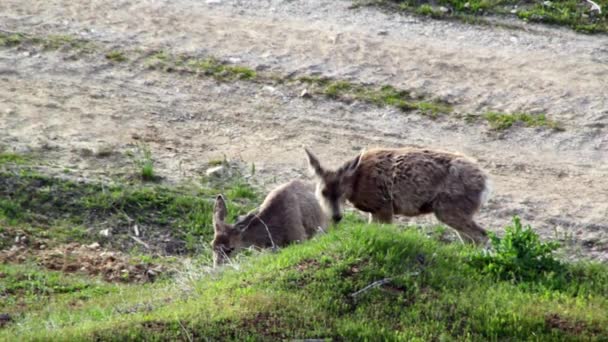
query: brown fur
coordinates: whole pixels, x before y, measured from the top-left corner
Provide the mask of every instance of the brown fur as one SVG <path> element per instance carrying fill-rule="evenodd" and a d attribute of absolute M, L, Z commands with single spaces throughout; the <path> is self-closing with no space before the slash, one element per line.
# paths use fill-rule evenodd
<path fill-rule="evenodd" d="M 295 241 L 303 241 L 312 237 L 319 228 L 326 229 L 329 223 L 314 195 L 314 185 L 295 180 L 280 186 L 269 193 L 260 207 L 243 217 L 239 218 L 235 224 L 229 224 L 224 222 L 227 212 L 225 201 L 220 194 L 216 199 L 213 221 L 215 235 L 212 244 L 214 252 L 214 265 L 222 264 L 235 252 L 243 248 L 254 246 L 263 248 L 284 246 Z"/>
<path fill-rule="evenodd" d="M 394 215 L 414 216 L 432 213 L 441 221 L 455 229 L 477 244 L 487 241 L 487 232 L 473 221 L 473 215 L 478 211 L 489 192 L 487 176 L 475 162 L 460 154 L 426 149 L 403 148 L 401 149 L 375 149 L 364 152 L 346 163 L 337 170 L 327 170 L 322 167 L 317 159 L 310 151 L 306 150 L 310 166 L 318 178 L 317 197 L 326 213 L 336 221 L 341 220 L 341 203 L 347 200 L 360 210 L 370 213 L 370 221 L 391 223 Z"/>

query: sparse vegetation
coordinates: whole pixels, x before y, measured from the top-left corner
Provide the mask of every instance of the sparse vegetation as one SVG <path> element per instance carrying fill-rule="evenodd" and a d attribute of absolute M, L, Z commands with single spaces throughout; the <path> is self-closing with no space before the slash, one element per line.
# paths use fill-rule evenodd
<path fill-rule="evenodd" d="M 547 118 L 545 114 L 514 113 L 487 112 L 483 117 L 490 125 L 494 130 L 502 130 L 510 128 L 516 124 L 520 123 L 527 127 L 544 127 L 551 128 L 555 130 L 563 130 L 563 127 L 558 123 Z"/>
<path fill-rule="evenodd" d="M 19 166 L 4 171 L 0 170 L 0 222 L 14 226 L 33 238 L 50 239 L 52 243 L 92 242 L 97 240 L 99 231 L 110 226 L 115 234 L 110 243 L 115 248 L 128 251 L 134 244 L 128 237 L 132 226 L 137 223 L 142 229 L 150 229 L 148 237 L 153 248 L 170 254 L 200 251 L 201 246 L 209 242 L 213 233 L 211 222 L 213 200 L 218 193 L 225 193 L 230 201 L 230 212 L 234 214 L 231 219 L 250 210 L 256 204 L 257 192 L 239 177 L 215 182 L 190 183 L 175 187 L 159 185 L 125 184 L 81 183 L 45 176 L 26 166 Z M 192 242 L 188 247 L 181 242 L 188 239 Z M 164 243 L 158 236 L 164 236 Z"/>
<path fill-rule="evenodd" d="M 107 59 L 114 62 L 118 62 L 118 63 L 127 61 L 128 59 L 122 51 L 116 50 L 114 50 L 109 52 L 105 55 Z"/>
<path fill-rule="evenodd" d="M 429 16 L 438 19 L 455 19 L 474 24 L 490 23 L 482 17 L 489 15 L 516 17 L 526 21 L 568 26 L 577 31 L 588 33 L 608 32 L 608 0 L 594 0 L 602 9 L 601 13 L 596 12 L 589 3 L 582 1 L 567 0 L 545 1 L 523 3 L 515 0 L 499 1 L 475 0 L 443 0 L 435 2 L 412 0 L 374 0 L 370 1 L 355 1 L 356 6 L 372 5 L 425 16 Z"/>
<path fill-rule="evenodd" d="M 271 74 L 260 74 L 252 69 L 245 66 L 233 65 L 210 57 L 202 58 L 184 55 L 177 55 L 161 50 L 148 55 L 144 60 L 145 67 L 166 72 L 183 72 L 212 77 L 219 81 L 230 81 L 243 80 L 274 85 L 279 84 L 293 85 L 302 83 L 308 85 L 310 93 L 322 95 L 340 101 L 350 102 L 354 100 L 358 100 L 380 106 L 392 106 L 405 112 L 416 111 L 431 118 L 435 118 L 442 114 L 448 114 L 452 112 L 452 106 L 440 100 L 429 99 L 425 96 L 412 96 L 407 90 L 401 90 L 389 85 L 370 85 L 315 76 L 283 76 Z M 499 130 L 510 128 L 517 122 L 521 122 L 530 127 L 547 127 L 562 131 L 562 126 L 557 123 L 546 118 L 545 114 L 509 113 L 490 112 L 483 115 L 484 119 L 489 122 L 492 128 Z M 63 46 L 89 52 L 95 45 L 88 41 L 66 36 L 51 36 L 40 38 L 12 33 L 14 44 L 20 44 L 26 41 L 54 49 Z M 113 50 L 104 54 L 107 59 L 117 62 L 126 61 L 125 52 Z M 152 163 L 147 163 L 142 168 L 142 178 L 146 180 L 154 179 Z M 0 35 L 0 43 L 8 37 Z"/>

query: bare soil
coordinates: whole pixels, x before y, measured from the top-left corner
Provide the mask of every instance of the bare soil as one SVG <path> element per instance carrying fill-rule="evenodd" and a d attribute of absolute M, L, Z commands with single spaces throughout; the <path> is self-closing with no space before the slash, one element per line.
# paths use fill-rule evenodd
<path fill-rule="evenodd" d="M 0 145 L 17 152 L 38 151 L 59 168 L 70 168 L 79 177 L 104 177 L 127 172 L 130 162 L 125 153 L 143 142 L 151 147 L 159 174 L 169 181 L 201 175 L 208 161 L 224 157 L 254 164 L 264 187 L 295 177 L 307 177 L 302 145 L 309 145 L 328 165 L 336 165 L 365 147 L 414 145 L 460 151 L 477 159 L 492 176 L 495 195 L 479 215 L 479 222 L 497 232 L 516 214 L 535 227 L 544 238 L 559 238 L 570 244 L 570 255 L 608 261 L 608 37 L 581 35 L 565 29 L 528 25 L 515 29 L 434 21 L 387 13 L 371 8 L 350 9 L 351 1 L 231 1 L 157 0 L 131 1 L 3 0 L 0 4 L 0 29 L 35 34 L 72 34 L 119 49 L 165 50 L 177 53 L 208 55 L 284 75 L 320 75 L 373 84 L 389 84 L 452 103 L 458 114 L 478 114 L 489 111 L 545 113 L 565 126 L 564 133 L 538 128 L 515 127 L 505 132 L 493 132 L 485 125 L 447 116 L 436 120 L 390 108 L 380 108 L 356 102 L 346 104 L 319 97 L 301 98 L 295 89 L 265 86 L 252 82 L 221 83 L 211 79 L 147 70 L 139 60 L 117 65 L 100 55 L 76 57 L 64 52 L 40 52 L 20 48 L 0 49 Z M 413 222 L 434 222 L 430 216 Z"/>

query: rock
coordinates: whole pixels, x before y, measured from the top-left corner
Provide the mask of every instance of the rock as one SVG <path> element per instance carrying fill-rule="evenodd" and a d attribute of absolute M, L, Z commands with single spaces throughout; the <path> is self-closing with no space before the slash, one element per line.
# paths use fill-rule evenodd
<path fill-rule="evenodd" d="M 311 98 L 312 96 L 308 91 L 306 88 L 304 89 L 303 89 L 300 95 L 300 97 L 305 98 Z"/>
<path fill-rule="evenodd" d="M 99 232 L 99 235 L 106 237 L 112 236 L 111 235 L 111 229 L 104 229 Z"/>
<path fill-rule="evenodd" d="M 378 35 L 382 36 L 386 36 L 388 35 L 388 31 L 384 30 L 381 31 L 380 32 L 379 30 Z"/>
<path fill-rule="evenodd" d="M 100 244 L 97 242 L 95 242 L 89 245 L 87 245 L 87 248 L 93 250 L 99 249 L 100 248 Z"/>
<path fill-rule="evenodd" d="M 221 177 L 225 175 L 227 171 L 225 167 L 222 165 L 218 166 L 217 166 L 207 169 L 206 171 L 206 175 L 209 177 Z"/>
<path fill-rule="evenodd" d="M 441 6 L 440 5 L 439 10 L 440 12 L 445 13 L 449 12 L 449 9 L 447 7 Z"/>
<path fill-rule="evenodd" d="M 12 318 L 9 314 L 5 313 L 1 313 L 0 316 L 0 328 L 3 327 L 14 320 Z"/>

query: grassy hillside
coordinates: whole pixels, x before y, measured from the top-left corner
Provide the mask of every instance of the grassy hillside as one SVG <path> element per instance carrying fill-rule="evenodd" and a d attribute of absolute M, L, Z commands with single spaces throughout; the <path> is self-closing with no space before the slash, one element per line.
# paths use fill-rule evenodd
<path fill-rule="evenodd" d="M 309 338 L 389 340 L 486 340 L 490 339 L 573 340 L 583 339 L 604 340 L 608 338 L 608 275 L 605 265 L 566 265 L 561 268 L 566 281 L 554 282 L 557 274 L 539 271 L 533 280 L 502 279 L 472 264 L 472 251 L 458 244 L 444 244 L 428 238 L 413 229 L 367 225 L 350 218 L 343 226 L 309 242 L 283 249 L 280 253 L 259 255 L 242 259 L 237 269 L 229 268 L 213 272 L 201 265 L 183 269 L 172 278 L 150 285 L 110 285 L 97 280 L 58 276 L 55 272 L 44 271 L 32 265 L 25 266 L 3 265 L 0 269 L 5 278 L 2 293 L 34 293 L 50 297 L 43 303 L 31 303 L 27 310 L 17 315 L 17 322 L 0 331 L 0 339 L 53 340 L 156 340 L 175 339 L 187 341 L 200 339 L 269 340 L 284 338 Z M 383 284 L 364 290 L 369 285 L 384 279 Z M 1 310 L 12 309 L 4 304 Z"/>
<path fill-rule="evenodd" d="M 307 242 L 274 252 L 245 251 L 232 264 L 218 271 L 210 268 L 211 211 L 213 196 L 220 191 L 229 196 L 233 217 L 250 209 L 260 198 L 240 177 L 213 184 L 206 180 L 180 185 L 163 185 L 138 180 L 118 179 L 111 184 L 79 181 L 45 175 L 35 161 L 27 157 L 2 153 L 0 163 L 0 341 L 45 340 L 265 340 L 300 338 L 321 338 L 333 340 L 604 340 L 608 339 L 608 266 L 595 264 L 564 264 L 552 256 L 556 245 L 538 241 L 538 236 L 515 221 L 501 239 L 494 239 L 494 254 L 455 243 L 446 243 L 410 227 L 368 225 L 351 215 L 336 229 Z M 137 225 L 141 233 L 136 240 L 133 226 Z M 99 235 L 111 226 L 111 236 Z"/>

